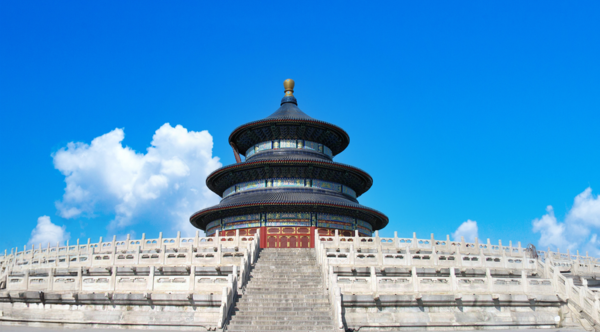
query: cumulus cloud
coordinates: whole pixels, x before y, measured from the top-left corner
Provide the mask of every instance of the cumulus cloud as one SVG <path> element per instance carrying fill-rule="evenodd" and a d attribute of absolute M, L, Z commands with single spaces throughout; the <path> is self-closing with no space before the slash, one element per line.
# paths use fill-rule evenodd
<path fill-rule="evenodd" d="M 564 221 L 558 221 L 551 205 L 546 208 L 547 213 L 540 218 L 533 220 L 532 224 L 534 233 L 540 233 L 540 238 L 538 243 L 541 248 L 551 247 L 553 249 L 559 248 L 563 250 L 569 249 L 570 250 L 580 249 L 591 252 L 595 255 L 600 254 L 598 247 L 597 233 L 600 231 L 600 197 L 592 195 L 592 189 L 588 187 L 581 193 L 575 197 L 573 205 L 567 213 Z"/>
<path fill-rule="evenodd" d="M 50 217 L 46 216 L 42 216 L 38 218 L 37 225 L 33 230 L 31 234 L 31 238 L 29 239 L 28 244 L 47 246 L 48 244 L 56 246 L 57 242 L 62 243 L 68 240 L 70 236 L 70 234 L 66 232 L 66 226 L 59 226 L 52 223 Z"/>
<path fill-rule="evenodd" d="M 137 152 L 122 144 L 125 137 L 124 130 L 118 128 L 92 140 L 91 144 L 72 142 L 53 155 L 54 166 L 65 176 L 66 187 L 62 200 L 56 203 L 60 215 L 65 218 L 92 217 L 98 214 L 114 214 L 114 219 L 108 227 L 113 230 L 121 229 L 140 221 L 169 222 L 173 230 L 181 230 L 184 234 L 191 235 L 197 230 L 189 224 L 189 216 L 197 210 L 217 203 L 219 198 L 206 187 L 205 180 L 209 173 L 221 166 L 219 158 L 212 156 L 213 140 L 208 131 L 195 132 L 178 125 L 174 127 L 167 123 L 157 129 L 145 154 Z"/>
<path fill-rule="evenodd" d="M 463 222 L 452 235 L 454 241 L 461 241 L 461 237 L 465 237 L 464 238 L 466 242 L 475 242 L 475 238 L 478 237 L 478 232 L 477 221 L 468 220 Z"/>

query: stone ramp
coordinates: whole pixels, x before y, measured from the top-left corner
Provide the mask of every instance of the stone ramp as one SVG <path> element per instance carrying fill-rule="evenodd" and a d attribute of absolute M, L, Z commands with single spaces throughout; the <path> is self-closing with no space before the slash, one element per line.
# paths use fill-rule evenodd
<path fill-rule="evenodd" d="M 258 259 L 250 274 L 250 280 L 235 306 L 227 331 L 334 331 L 332 314 L 327 291 L 324 287 L 313 249 L 262 249 Z"/>

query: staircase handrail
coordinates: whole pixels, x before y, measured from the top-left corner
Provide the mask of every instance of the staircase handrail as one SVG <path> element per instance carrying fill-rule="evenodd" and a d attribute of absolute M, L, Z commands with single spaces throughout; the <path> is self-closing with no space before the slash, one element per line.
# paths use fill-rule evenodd
<path fill-rule="evenodd" d="M 319 235 L 317 234 L 315 238 L 315 253 L 317 261 L 320 267 L 324 285 L 327 287 L 329 299 L 333 315 L 333 323 L 336 328 L 341 331 L 345 331 L 345 325 L 343 319 L 343 308 L 341 290 L 337 283 L 337 277 L 333 271 L 333 267 L 329 262 L 326 255 L 326 249 L 323 245 Z"/>
<path fill-rule="evenodd" d="M 223 287 L 221 303 L 220 312 L 220 317 L 217 326 L 222 329 L 227 322 L 231 315 L 231 311 L 234 305 L 238 292 L 238 285 L 237 266 L 233 265 L 233 273 L 228 276 L 228 286 Z"/>
<path fill-rule="evenodd" d="M 539 260 L 537 264 L 540 273 L 542 271 L 547 278 L 551 277 L 555 292 L 560 298 L 569 304 L 573 304 L 577 305 L 578 309 L 584 312 L 592 320 L 594 325 L 600 324 L 600 301 L 599 297 L 585 286 L 578 286 L 573 284 L 573 279 L 563 276 L 558 268 L 552 264 L 553 260 L 548 255 L 546 262 Z"/>
<path fill-rule="evenodd" d="M 256 235 L 251 243 L 247 245 L 247 249 L 245 253 L 240 265 L 240 281 L 238 285 L 238 289 L 243 289 L 247 284 L 249 280 L 250 276 L 250 272 L 252 265 L 257 261 L 258 254 L 260 247 L 260 236 L 257 232 Z"/>

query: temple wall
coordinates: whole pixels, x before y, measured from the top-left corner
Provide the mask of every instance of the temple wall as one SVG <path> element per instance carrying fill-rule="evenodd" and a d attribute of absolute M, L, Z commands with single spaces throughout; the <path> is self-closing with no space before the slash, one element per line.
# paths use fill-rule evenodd
<path fill-rule="evenodd" d="M 458 301 L 451 295 L 423 295 L 421 299 L 417 300 L 408 296 L 382 296 L 377 301 L 359 296 L 344 296 L 343 302 L 344 308 L 344 318 L 348 328 L 355 329 L 359 328 L 380 331 L 406 329 L 448 330 L 465 328 L 472 329 L 502 329 L 525 328 L 552 328 L 557 326 L 557 317 L 561 317 L 561 304 L 555 296 L 541 297 L 538 302 L 533 303 L 524 295 L 507 295 L 495 300 L 489 295 L 474 295 L 464 296 Z"/>
<path fill-rule="evenodd" d="M 124 328 L 157 329 L 164 330 L 169 329 L 203 331 L 215 330 L 220 317 L 220 299 L 213 306 L 201 305 L 169 305 L 109 304 L 50 304 L 28 303 L 0 303 L 0 311 L 2 315 L 0 319 L 0 325 L 21 325 L 26 324 L 30 326 L 47 327 L 88 328 L 92 327 L 101 328 Z"/>

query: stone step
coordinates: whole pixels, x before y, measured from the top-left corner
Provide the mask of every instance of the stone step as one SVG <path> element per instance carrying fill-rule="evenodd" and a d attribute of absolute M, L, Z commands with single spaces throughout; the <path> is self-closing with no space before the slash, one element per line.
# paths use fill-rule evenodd
<path fill-rule="evenodd" d="M 297 260 L 303 262 L 311 263 L 315 263 L 316 260 L 315 257 L 309 256 L 297 256 L 299 255 L 293 256 L 269 256 L 259 255 L 259 259 L 261 263 L 263 262 L 267 262 L 272 260 L 281 261 L 288 261 Z"/>
<path fill-rule="evenodd" d="M 252 271 L 251 274 L 254 277 L 286 277 L 290 276 L 298 278 L 299 277 L 305 277 L 320 276 L 320 271 L 283 271 L 279 270 L 269 271 L 260 270 L 256 271 Z"/>
<path fill-rule="evenodd" d="M 279 270 L 258 270 L 254 271 L 254 270 L 250 272 L 252 276 L 267 277 L 271 276 L 274 277 L 284 277 L 288 276 L 299 277 L 305 277 L 320 276 L 320 271 L 301 271 Z"/>
<path fill-rule="evenodd" d="M 249 315 L 260 314 L 266 316 L 278 317 L 283 315 L 288 316 L 295 315 L 300 316 L 325 315 L 329 317 L 331 309 L 327 304 L 327 306 L 313 307 L 262 307 L 260 308 L 249 306 L 243 310 L 239 308 L 234 309 L 234 315 Z"/>
<path fill-rule="evenodd" d="M 239 307 L 246 306 L 283 307 L 298 306 L 296 307 L 317 306 L 329 306 L 329 300 L 327 296 L 323 296 L 322 298 L 318 299 L 306 299 L 302 300 L 296 299 L 284 299 L 286 298 L 278 299 L 273 298 L 269 299 L 250 297 L 244 297 L 240 298 L 238 302 L 241 306 Z"/>
<path fill-rule="evenodd" d="M 254 276 L 275 276 L 273 277 L 281 276 L 292 275 L 296 277 L 300 277 L 305 276 L 309 277 L 314 276 L 318 276 L 320 271 L 319 270 L 311 271 L 306 270 L 286 269 L 285 270 L 281 269 L 269 269 L 271 270 L 263 269 L 253 269 L 251 273 Z"/>
<path fill-rule="evenodd" d="M 282 263 L 287 263 L 291 264 L 294 262 L 303 263 L 309 266 L 313 265 L 316 263 L 316 259 L 312 258 L 292 257 L 277 257 L 279 258 L 271 257 L 266 258 L 262 257 L 259 257 L 257 263 L 258 264 Z"/>
<path fill-rule="evenodd" d="M 279 261 L 286 262 L 291 262 L 295 260 L 295 261 L 302 262 L 312 265 L 312 264 L 316 263 L 316 259 L 314 257 L 306 256 L 260 256 L 259 255 L 257 263 L 258 262 L 262 264 L 266 262 L 266 263 L 274 261 L 281 262 Z"/>
<path fill-rule="evenodd" d="M 286 285 L 286 284 L 291 286 L 295 284 L 310 285 L 320 286 L 324 283 L 319 279 L 311 279 L 313 280 L 298 278 L 275 278 L 271 279 L 267 278 L 258 278 L 254 279 L 250 279 L 248 285 L 255 284 L 263 284 L 282 285 Z"/>
<path fill-rule="evenodd" d="M 254 332 L 264 332 L 277 331 L 281 331 L 281 329 L 280 328 L 276 328 L 273 330 L 267 330 L 259 328 L 257 329 L 237 329 L 233 330 L 229 329 L 226 331 L 237 332 L 251 331 Z M 304 332 L 310 332 L 325 331 L 329 331 L 338 332 L 330 328 L 320 328 L 319 326 L 319 329 L 315 328 L 309 329 L 305 329 L 295 330 L 293 331 Z"/>
<path fill-rule="evenodd" d="M 308 322 L 301 323 L 290 321 L 279 321 L 261 322 L 261 325 L 250 323 L 238 323 L 232 321 L 227 330 L 230 331 L 239 330 L 254 331 L 259 330 L 278 331 L 291 330 L 295 331 L 300 330 L 333 330 L 333 322 L 315 322 L 315 324 L 308 324 Z"/>
<path fill-rule="evenodd" d="M 313 300 L 300 302 L 295 299 L 282 299 L 278 300 L 272 299 L 270 301 L 266 301 L 263 299 L 251 299 L 247 298 L 245 299 L 241 299 L 238 303 L 240 309 L 246 307 L 254 307 L 252 306 L 261 307 L 304 307 L 325 306 L 329 306 L 329 302 L 327 298 L 321 299 L 319 300 L 315 299 Z"/>
<path fill-rule="evenodd" d="M 259 276 L 254 276 L 250 278 L 249 283 L 254 282 L 264 282 L 268 281 L 279 282 L 295 282 L 314 283 L 318 283 L 323 282 L 321 278 L 317 276 L 313 277 L 306 277 L 287 275 L 289 276 L 273 276 L 269 277 L 265 275 L 261 275 Z"/>
<path fill-rule="evenodd" d="M 288 322 L 303 322 L 307 323 L 308 321 L 312 322 L 327 323 L 331 323 L 331 318 L 324 315 L 316 316 L 301 316 L 296 315 L 284 316 L 243 315 L 242 315 L 237 315 L 232 317 L 232 322 L 241 323 L 247 323 L 260 322 L 266 324 L 272 325 L 272 322 L 281 322 L 279 321 Z M 307 321 L 307 317 L 311 318 Z"/>
<path fill-rule="evenodd" d="M 314 253 L 314 249 L 262 249 L 259 253 L 259 257 L 250 271 L 250 278 L 245 287 L 244 294 L 237 298 L 227 331 L 334 331 L 329 298 L 323 283 L 320 267 L 317 263 Z"/>
<path fill-rule="evenodd" d="M 251 274 L 256 275 L 263 274 L 267 274 L 275 276 L 291 275 L 304 276 L 319 276 L 322 272 L 319 270 L 308 270 L 286 269 L 278 268 L 260 269 L 256 268 L 251 270 Z"/>
<path fill-rule="evenodd" d="M 265 295 L 269 294 L 278 295 L 293 294 L 296 293 L 283 290 L 285 289 L 279 290 L 274 290 L 266 288 L 246 288 L 246 291 L 244 292 L 244 296 Z M 308 290 L 303 290 L 300 294 L 309 295 L 326 295 L 327 293 L 323 290 L 316 288 Z"/>
<path fill-rule="evenodd" d="M 324 283 L 320 280 L 315 280 L 293 279 L 270 280 L 266 278 L 262 279 L 255 279 L 250 281 L 247 285 L 261 285 L 284 286 L 291 286 L 298 285 L 307 286 L 312 285 L 315 287 L 321 287 Z"/>
<path fill-rule="evenodd" d="M 241 296 L 240 295 L 240 300 L 247 299 L 253 299 L 255 300 L 260 298 L 269 299 L 269 298 L 278 299 L 294 298 L 295 299 L 305 300 L 318 299 L 324 297 L 329 297 L 325 291 L 311 291 L 316 294 L 297 292 L 267 292 L 263 293 L 262 291 L 253 292 L 250 288 L 250 290 L 246 290 L 247 292 Z"/>
<path fill-rule="evenodd" d="M 307 330 L 311 331 L 318 330 L 332 330 L 333 323 L 313 324 L 308 324 L 301 322 L 295 322 L 291 321 L 287 324 L 271 325 L 267 321 L 263 322 L 231 322 L 230 327 L 227 328 L 227 332 L 233 329 L 237 330 L 252 331 L 260 330 L 259 331 L 265 330 L 286 331 L 291 330 L 296 331 L 300 330 L 301 331 Z"/>
<path fill-rule="evenodd" d="M 287 268 L 287 269 L 292 268 L 314 269 L 319 269 L 319 267 L 317 266 L 313 266 L 312 264 L 308 265 L 308 264 L 297 265 L 302 262 L 291 262 L 291 260 L 289 264 L 287 264 L 283 262 L 273 262 L 256 264 L 255 263 L 254 268 L 265 268 L 267 267 L 280 269 Z"/>
<path fill-rule="evenodd" d="M 322 287 L 322 281 L 303 281 L 299 280 L 289 279 L 290 280 L 278 281 L 272 281 L 270 282 L 266 280 L 256 281 L 247 283 L 250 287 L 255 285 L 263 287 L 271 286 L 274 287 L 283 287 L 296 285 L 300 286 L 315 287 Z"/>
<path fill-rule="evenodd" d="M 262 263 L 264 262 L 275 261 L 290 261 L 296 260 L 300 262 L 304 262 L 308 264 L 312 264 L 316 263 L 316 259 L 315 257 L 307 256 L 258 256 L 258 261 Z"/>
<path fill-rule="evenodd" d="M 311 263 L 302 264 L 302 262 L 298 262 L 297 260 L 293 260 L 288 263 L 283 261 L 262 262 L 254 265 L 255 268 L 260 267 L 266 267 L 287 268 L 293 268 L 291 267 L 302 268 L 311 269 L 320 268 L 317 266 L 315 266 Z"/>
<path fill-rule="evenodd" d="M 312 278 L 308 277 L 295 277 L 291 276 L 283 277 L 275 277 L 269 278 L 265 276 L 254 277 L 249 279 L 249 284 L 255 282 L 267 282 L 271 281 L 277 283 L 290 283 L 295 282 L 308 283 L 321 283 L 322 279 L 319 277 Z"/>
<path fill-rule="evenodd" d="M 274 277 L 291 275 L 297 277 L 308 276 L 306 277 L 315 276 L 320 276 L 320 270 L 310 271 L 307 270 L 301 271 L 286 270 L 278 269 L 267 270 L 261 269 L 256 269 L 251 271 L 252 276 L 259 276 L 263 275 L 265 276 L 269 275 Z"/>
<path fill-rule="evenodd" d="M 266 254 L 260 253 L 258 257 L 262 259 L 262 258 L 269 259 L 282 259 L 291 258 L 310 259 L 315 259 L 315 255 L 299 254 L 288 255 L 274 254 Z"/>
<path fill-rule="evenodd" d="M 266 284 L 264 285 L 251 285 L 247 286 L 245 290 L 245 294 L 265 292 L 269 292 L 270 291 L 274 293 L 274 294 L 279 293 L 294 293 L 301 292 L 307 294 L 306 292 L 318 292 L 321 294 L 326 294 L 326 291 L 321 287 L 282 287 L 278 288 L 274 287 L 270 287 Z"/>
<path fill-rule="evenodd" d="M 279 273 L 285 272 L 312 273 L 316 273 L 320 272 L 320 269 L 316 268 L 306 268 L 294 266 L 289 266 L 289 267 L 278 265 L 280 266 L 276 266 L 274 265 L 272 266 L 256 266 L 251 270 L 254 271 L 258 272 Z"/>

